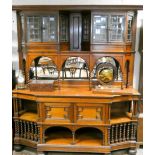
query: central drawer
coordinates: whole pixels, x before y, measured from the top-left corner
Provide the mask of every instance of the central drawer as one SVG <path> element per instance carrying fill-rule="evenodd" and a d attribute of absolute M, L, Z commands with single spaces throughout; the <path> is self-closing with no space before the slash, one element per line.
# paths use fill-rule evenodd
<path fill-rule="evenodd" d="M 65 122 L 67 123 L 72 122 L 73 118 L 73 105 L 70 103 L 44 103 L 44 117 L 45 121 L 57 122 L 61 122 L 65 123 Z"/>
<path fill-rule="evenodd" d="M 104 105 L 102 104 L 98 104 L 82 103 L 77 103 L 76 106 L 76 122 L 79 123 L 90 123 L 88 122 L 95 123 L 103 123 L 104 113 Z"/>
<path fill-rule="evenodd" d="M 44 121 L 51 123 L 70 123 L 81 124 L 85 125 L 90 123 L 97 124 L 103 124 L 106 116 L 106 106 L 105 104 L 93 103 L 63 103 L 59 102 L 61 103 L 44 103 L 44 110 L 43 114 L 44 118 Z"/>

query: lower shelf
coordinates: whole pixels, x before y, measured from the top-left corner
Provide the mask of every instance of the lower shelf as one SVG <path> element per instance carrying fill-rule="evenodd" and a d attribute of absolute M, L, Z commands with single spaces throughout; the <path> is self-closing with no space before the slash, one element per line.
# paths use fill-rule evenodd
<path fill-rule="evenodd" d="M 68 152 L 79 152 L 96 153 L 109 153 L 113 151 L 125 149 L 129 149 L 132 148 L 132 149 L 136 148 L 136 143 L 135 141 L 131 141 L 129 142 L 125 142 L 109 145 L 111 146 L 88 146 L 84 145 L 86 146 L 76 145 L 62 145 L 42 144 L 38 144 L 37 146 L 37 150 L 40 151 L 51 151 Z"/>
<path fill-rule="evenodd" d="M 60 127 L 56 127 L 58 128 L 52 128 L 48 130 L 47 130 L 46 134 L 45 141 L 46 144 L 59 145 L 69 145 L 74 144 L 74 146 L 102 146 L 103 138 L 102 134 L 99 130 L 91 128 L 85 128 L 77 130 L 77 131 L 74 136 L 74 139 L 72 133 L 69 129 Z"/>

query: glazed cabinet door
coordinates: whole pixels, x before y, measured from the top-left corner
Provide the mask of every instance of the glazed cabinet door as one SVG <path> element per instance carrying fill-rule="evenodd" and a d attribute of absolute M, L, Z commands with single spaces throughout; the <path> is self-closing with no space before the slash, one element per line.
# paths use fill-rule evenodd
<path fill-rule="evenodd" d="M 27 42 L 57 42 L 58 40 L 58 15 L 55 13 L 54 13 L 50 15 L 37 15 L 39 14 L 33 15 L 27 15 L 26 18 L 26 24 L 27 28 L 26 30 L 27 38 Z"/>

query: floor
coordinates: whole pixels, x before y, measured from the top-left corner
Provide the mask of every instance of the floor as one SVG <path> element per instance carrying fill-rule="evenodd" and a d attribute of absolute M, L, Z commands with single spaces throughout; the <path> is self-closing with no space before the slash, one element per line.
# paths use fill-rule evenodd
<path fill-rule="evenodd" d="M 13 151 L 13 155 L 37 155 L 36 151 L 28 149 L 25 149 L 20 152 L 17 152 Z M 50 155 L 102 155 L 100 154 L 88 154 L 84 153 L 86 154 L 82 153 L 73 153 L 75 154 L 71 153 L 54 153 L 50 152 L 50 153 L 47 154 Z M 119 152 L 114 152 L 116 153 L 112 153 L 112 155 L 128 155 L 126 153 L 122 152 L 123 153 Z M 135 155 L 143 155 L 143 149 L 137 149 L 137 154 Z"/>

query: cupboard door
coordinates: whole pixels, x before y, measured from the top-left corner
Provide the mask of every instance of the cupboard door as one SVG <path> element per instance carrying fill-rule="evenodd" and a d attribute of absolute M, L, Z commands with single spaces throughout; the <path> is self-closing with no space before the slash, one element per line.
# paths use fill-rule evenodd
<path fill-rule="evenodd" d="M 41 20 L 40 16 L 31 16 L 27 17 L 27 38 L 28 42 L 40 42 L 41 40 Z"/>
<path fill-rule="evenodd" d="M 104 15 L 93 15 L 92 22 L 92 42 L 94 43 L 98 43 L 107 42 L 107 34 L 108 20 L 108 16 Z"/>
<path fill-rule="evenodd" d="M 60 17 L 60 42 L 68 42 L 69 40 L 69 18 L 68 14 L 66 15 L 61 14 Z"/>
<path fill-rule="evenodd" d="M 82 23 L 81 14 L 79 13 L 74 13 L 70 14 L 70 49 L 73 50 L 77 51 L 81 50 L 81 31 Z"/>
<path fill-rule="evenodd" d="M 43 42 L 52 41 L 57 41 L 57 20 L 56 16 L 52 15 L 54 16 L 43 16 L 42 19 L 42 38 Z"/>
<path fill-rule="evenodd" d="M 109 23 L 110 27 L 109 36 L 109 41 L 112 42 L 123 42 L 124 40 L 124 35 L 125 21 L 125 17 L 122 15 L 111 15 L 110 20 L 110 25 Z"/>

